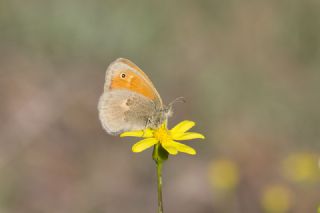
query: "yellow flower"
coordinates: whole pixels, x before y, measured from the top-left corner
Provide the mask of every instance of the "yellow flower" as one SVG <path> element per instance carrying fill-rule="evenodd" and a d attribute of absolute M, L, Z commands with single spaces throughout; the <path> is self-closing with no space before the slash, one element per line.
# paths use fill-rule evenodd
<path fill-rule="evenodd" d="M 232 161 L 228 159 L 221 159 L 212 162 L 209 168 L 209 175 L 210 181 L 214 188 L 228 191 L 234 189 L 237 185 L 239 181 L 239 170 L 236 164 Z"/>
<path fill-rule="evenodd" d="M 261 203 L 266 213 L 283 213 L 288 212 L 292 205 L 292 194 L 290 190 L 284 186 L 277 184 L 268 186 L 264 191 L 263 191 Z"/>
<path fill-rule="evenodd" d="M 196 151 L 192 148 L 184 144 L 175 141 L 189 140 L 194 139 L 200 138 L 198 139 L 202 139 L 206 138 L 200 133 L 188 132 L 187 131 L 192 128 L 195 124 L 194 122 L 185 120 L 181 122 L 174 127 L 169 131 L 165 123 L 161 125 L 158 129 L 150 129 L 150 128 L 143 130 L 127 132 L 122 133 L 119 137 L 140 137 L 145 138 L 132 146 L 132 152 L 141 152 L 148 148 L 149 148 L 159 143 L 169 154 L 175 155 L 179 152 L 183 152 L 188 154 L 195 155 Z"/>
<path fill-rule="evenodd" d="M 315 183 L 319 181 L 320 179 L 320 170 L 318 166 L 318 160 L 317 155 L 311 153 L 305 152 L 301 152 L 297 153 L 294 153 L 290 155 L 284 160 L 283 165 L 283 172 L 285 176 L 286 177 L 290 180 L 295 182 L 308 183 Z"/>

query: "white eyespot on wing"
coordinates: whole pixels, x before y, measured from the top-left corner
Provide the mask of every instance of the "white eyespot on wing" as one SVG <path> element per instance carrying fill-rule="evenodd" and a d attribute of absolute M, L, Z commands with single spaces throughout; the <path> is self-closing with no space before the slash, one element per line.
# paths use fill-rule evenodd
<path fill-rule="evenodd" d="M 127 104 L 129 99 L 125 99 L 121 101 L 120 108 L 121 108 L 125 111 L 129 111 L 130 109 L 129 105 Z"/>

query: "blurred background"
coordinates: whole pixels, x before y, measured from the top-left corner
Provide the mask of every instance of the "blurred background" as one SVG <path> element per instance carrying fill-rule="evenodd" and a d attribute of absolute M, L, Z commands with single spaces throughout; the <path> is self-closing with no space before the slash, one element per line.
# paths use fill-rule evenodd
<path fill-rule="evenodd" d="M 205 134 L 207 139 L 185 142 L 197 150 L 197 156 L 181 154 L 171 157 L 164 166 L 164 198 L 165 212 L 204 213 L 287 213 L 314 213 L 320 203 L 320 172 L 318 164 L 320 148 L 320 0 L 293 0 L 227 1 L 209 0 L 187 1 L 120 1 L 32 0 L 28 1 L 0 0 L 0 212 L 9 213 L 79 213 L 156 212 L 156 176 L 155 165 L 151 158 L 152 148 L 137 155 L 131 152 L 131 146 L 138 140 L 111 136 L 103 131 L 98 118 L 97 103 L 103 89 L 105 71 L 109 63 L 119 57 L 128 58 L 141 67 L 152 79 L 166 104 L 180 96 L 186 97 L 187 103 L 175 105 L 175 114 L 169 122 L 171 126 L 185 119 L 193 120 L 198 124 L 193 130 Z"/>

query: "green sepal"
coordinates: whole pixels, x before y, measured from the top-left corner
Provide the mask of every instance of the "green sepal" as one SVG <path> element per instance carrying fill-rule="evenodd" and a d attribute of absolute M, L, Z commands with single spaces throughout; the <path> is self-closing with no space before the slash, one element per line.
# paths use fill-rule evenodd
<path fill-rule="evenodd" d="M 154 146 L 154 147 L 152 156 L 154 161 L 157 163 L 161 163 L 167 160 L 169 155 L 169 153 L 162 147 L 160 143 L 159 143 Z"/>

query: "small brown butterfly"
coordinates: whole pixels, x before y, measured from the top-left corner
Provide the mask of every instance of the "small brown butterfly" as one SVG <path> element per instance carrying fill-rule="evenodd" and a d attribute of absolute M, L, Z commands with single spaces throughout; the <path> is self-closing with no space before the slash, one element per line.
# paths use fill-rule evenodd
<path fill-rule="evenodd" d="M 129 60 L 123 58 L 119 58 L 110 64 L 106 71 L 104 91 L 98 103 L 99 117 L 103 127 L 109 134 L 116 135 L 125 131 L 140 130 L 147 128 L 158 128 L 171 114 L 172 103 L 165 107 L 160 96 L 153 84 L 146 74 L 137 66 Z"/>

